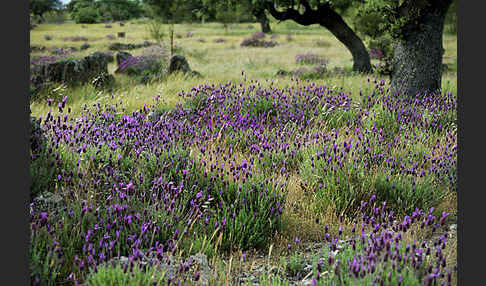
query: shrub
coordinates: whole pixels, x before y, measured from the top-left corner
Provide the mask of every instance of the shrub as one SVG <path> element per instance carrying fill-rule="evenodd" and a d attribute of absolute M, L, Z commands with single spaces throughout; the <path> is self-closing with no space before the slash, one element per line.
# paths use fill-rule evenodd
<path fill-rule="evenodd" d="M 90 44 L 86 43 L 84 43 L 80 46 L 80 50 L 85 50 L 91 47 Z"/>
<path fill-rule="evenodd" d="M 240 46 L 260 47 L 273 47 L 277 45 L 277 42 L 271 41 L 267 41 L 263 40 L 266 36 L 266 34 L 262 32 L 256 32 L 249 38 L 244 39 L 240 44 Z"/>
<path fill-rule="evenodd" d="M 240 46 L 245 47 L 245 46 L 254 47 L 273 47 L 279 44 L 275 43 L 277 42 L 260 40 L 259 39 L 247 38 L 248 39 L 244 39 L 240 44 Z"/>
<path fill-rule="evenodd" d="M 251 38 L 256 39 L 261 39 L 265 38 L 266 34 L 263 32 L 254 32 L 256 33 L 252 34 Z"/>
<path fill-rule="evenodd" d="M 370 58 L 372 59 L 376 59 L 380 60 L 383 59 L 384 56 L 381 50 L 379 49 L 371 49 L 369 50 Z"/>
<path fill-rule="evenodd" d="M 134 56 L 129 58 L 121 63 L 119 69 L 120 72 L 126 73 L 130 75 L 142 75 L 142 73 L 159 73 L 162 68 L 162 65 L 156 57 L 140 56 Z"/>
<path fill-rule="evenodd" d="M 328 42 L 324 40 L 317 40 L 315 43 L 316 46 L 319 47 L 328 47 L 332 45 Z"/>
<path fill-rule="evenodd" d="M 129 58 L 121 63 L 120 64 L 119 71 L 134 76 L 142 76 L 142 79 L 145 83 L 151 79 L 149 78 L 160 78 L 167 72 L 168 66 L 169 55 L 167 49 L 163 46 L 158 45 L 147 48 L 143 51 L 141 56 L 136 56 Z"/>
<path fill-rule="evenodd" d="M 67 56 L 71 55 L 74 50 L 72 47 L 55 47 L 51 50 L 51 54 L 59 56 Z"/>
<path fill-rule="evenodd" d="M 73 17 L 76 23 L 90 24 L 99 22 L 100 17 L 96 9 L 94 9 L 91 7 L 84 7 L 77 10 L 77 12 Z"/>
<path fill-rule="evenodd" d="M 115 266 L 108 265 L 104 265 L 98 268 L 96 272 L 91 272 L 87 279 L 87 285 L 99 286 L 106 285 L 134 285 L 143 286 L 162 285 L 168 278 L 163 277 L 163 273 L 157 273 L 155 266 L 151 268 L 147 267 L 142 268 L 140 264 L 136 263 L 131 269 L 127 271 L 127 266 L 119 264 Z"/>
<path fill-rule="evenodd" d="M 84 41 L 84 42 L 88 41 L 88 38 L 87 37 L 79 36 L 73 36 L 71 37 L 67 37 L 62 40 L 67 41 L 74 41 L 72 42 L 80 41 Z"/>
<path fill-rule="evenodd" d="M 159 20 L 154 20 L 150 21 L 147 28 L 150 35 L 153 40 L 157 43 L 161 43 L 163 40 L 165 36 L 165 34 L 162 22 Z"/>
<path fill-rule="evenodd" d="M 69 54 L 65 53 L 67 54 L 62 54 L 51 56 L 40 56 L 31 58 L 30 65 L 30 71 L 31 75 L 33 75 L 40 71 L 41 66 L 47 64 L 55 62 L 66 59 Z"/>
<path fill-rule="evenodd" d="M 313 64 L 326 65 L 326 61 L 323 56 L 311 53 L 312 52 L 308 52 L 303 54 L 298 54 L 295 58 L 296 63 L 299 64 Z"/>

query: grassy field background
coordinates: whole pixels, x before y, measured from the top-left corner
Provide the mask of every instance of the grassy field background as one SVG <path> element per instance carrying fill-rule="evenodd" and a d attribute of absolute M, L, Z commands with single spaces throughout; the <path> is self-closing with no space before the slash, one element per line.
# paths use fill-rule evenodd
<path fill-rule="evenodd" d="M 139 109 L 145 104 L 152 104 L 156 95 L 161 94 L 162 102 L 168 106 L 173 106 L 182 100 L 176 95 L 182 90 L 188 90 L 193 86 L 202 83 L 208 84 L 240 80 L 243 69 L 248 79 L 257 79 L 274 80 L 276 86 L 287 86 L 291 81 L 291 77 L 275 77 L 276 72 L 280 69 L 291 71 L 301 67 L 295 60 L 296 55 L 309 52 L 324 56 L 328 61 L 328 71 L 338 67 L 348 71 L 345 76 L 331 74 L 320 79 L 312 80 L 317 84 L 343 87 L 347 90 L 351 90 L 353 95 L 357 96 L 360 90 L 368 88 L 367 79 L 381 76 L 377 75 L 360 75 L 351 73 L 352 57 L 348 50 L 327 30 L 318 25 L 302 26 L 288 21 L 280 23 L 272 23 L 273 32 L 276 38 L 272 39 L 267 34 L 266 39 L 278 42 L 277 46 L 272 48 L 240 47 L 240 43 L 252 34 L 260 31 L 257 23 L 231 24 L 226 30 L 222 23 L 188 24 L 174 24 L 174 42 L 176 47 L 180 47 L 179 53 L 186 57 L 191 68 L 200 72 L 204 78 L 185 78 L 177 75 L 169 76 L 166 80 L 145 85 L 136 83 L 126 76 L 116 74 L 117 86 L 115 91 L 109 93 L 96 91 L 90 84 L 61 92 L 68 97 L 67 105 L 71 106 L 74 113 L 78 112 L 84 104 L 90 105 L 96 102 L 111 103 L 122 100 L 129 110 Z M 43 46 L 47 48 L 62 47 L 79 47 L 85 42 L 64 40 L 67 38 L 76 36 L 88 38 L 87 42 L 91 47 L 85 50 L 73 53 L 72 57 L 83 57 L 95 51 L 108 51 L 108 46 L 114 42 L 141 44 L 145 41 L 153 41 L 148 30 L 149 20 L 135 20 L 127 23 L 122 27 L 115 22 L 110 29 L 103 24 L 44 24 L 31 31 L 30 38 L 31 46 Z M 444 45 L 445 51 L 443 62 L 449 66 L 449 70 L 443 74 L 442 87 L 444 91 L 457 91 L 457 36 L 444 34 Z M 34 116 L 44 114 L 49 110 L 44 99 L 30 104 Z M 119 32 L 126 32 L 126 38 L 107 40 L 106 35 L 115 35 Z M 165 36 L 164 43 L 169 44 L 168 35 L 169 25 L 164 25 Z M 50 54 L 47 52 L 31 52 L 31 57 Z M 110 63 L 108 69 L 111 74 L 116 68 L 116 63 Z M 128 51 L 134 55 L 140 54 L 142 49 Z M 227 41 L 219 43 L 213 41 L 221 38 Z M 45 40 L 45 35 L 52 36 L 50 41 Z M 186 37 L 190 31 L 192 37 Z M 378 60 L 372 60 L 373 65 Z"/>

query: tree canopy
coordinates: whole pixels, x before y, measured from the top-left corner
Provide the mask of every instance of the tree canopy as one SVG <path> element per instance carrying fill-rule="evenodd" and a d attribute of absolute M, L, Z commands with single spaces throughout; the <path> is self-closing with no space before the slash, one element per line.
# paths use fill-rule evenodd
<path fill-rule="evenodd" d="M 143 14 L 143 10 L 139 1 L 135 0 L 72 0 L 67 5 L 67 9 L 73 18 L 78 23 L 94 23 L 104 21 L 119 21 L 139 17 Z"/>
<path fill-rule="evenodd" d="M 58 0 L 29 0 L 29 9 L 30 13 L 43 19 L 43 14 L 49 11 L 53 11 L 61 9 L 64 5 Z"/>

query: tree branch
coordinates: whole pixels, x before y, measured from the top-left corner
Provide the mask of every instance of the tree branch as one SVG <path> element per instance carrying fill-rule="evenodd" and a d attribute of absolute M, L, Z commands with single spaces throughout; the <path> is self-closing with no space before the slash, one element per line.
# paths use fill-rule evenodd
<path fill-rule="evenodd" d="M 280 21 L 292 20 L 301 25 L 307 26 L 314 24 L 319 24 L 321 19 L 317 16 L 316 11 L 312 10 L 309 4 L 306 0 L 298 1 L 304 6 L 305 10 L 303 14 L 301 14 L 296 10 L 292 7 L 287 8 L 283 11 L 278 11 L 274 6 L 272 1 L 265 1 L 265 7 L 273 17 Z"/>

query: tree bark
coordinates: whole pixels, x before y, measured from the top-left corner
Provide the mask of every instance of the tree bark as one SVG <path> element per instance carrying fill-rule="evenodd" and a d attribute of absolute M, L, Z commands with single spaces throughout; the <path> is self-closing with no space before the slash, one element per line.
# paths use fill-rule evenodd
<path fill-rule="evenodd" d="M 353 71 L 363 72 L 367 73 L 372 72 L 372 68 L 369 53 L 360 37 L 348 26 L 341 16 L 332 10 L 330 10 L 326 16 L 321 21 L 320 25 L 328 29 L 350 52 L 353 58 Z"/>
<path fill-rule="evenodd" d="M 288 20 L 292 20 L 299 24 L 306 26 L 314 24 L 318 24 L 327 29 L 349 50 L 353 58 L 353 71 L 363 72 L 367 73 L 372 72 L 372 67 L 369 54 L 364 44 L 359 36 L 349 27 L 341 16 L 330 7 L 329 3 L 320 4 L 316 9 L 312 9 L 307 1 L 300 1 L 306 10 L 302 14 L 298 11 L 292 8 L 287 8 L 283 11 L 277 11 L 271 2 L 266 2 L 265 8 L 269 11 L 272 16 L 281 21 Z"/>
<path fill-rule="evenodd" d="M 266 15 L 264 9 L 259 9 L 255 11 L 254 14 L 261 26 L 261 29 L 263 33 L 271 33 L 271 29 L 269 20 Z"/>
<path fill-rule="evenodd" d="M 404 33 L 403 38 L 396 43 L 392 62 L 391 83 L 391 91 L 395 94 L 399 94 L 404 97 L 413 97 L 419 94 L 423 95 L 440 91 L 441 87 L 442 71 L 443 41 L 443 32 L 444 22 L 448 6 L 437 9 L 432 9 L 422 17 L 422 25 L 413 29 L 409 29 Z"/>

